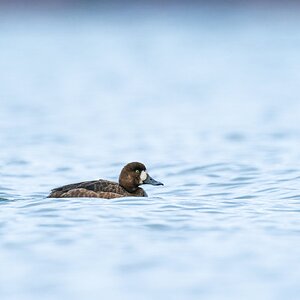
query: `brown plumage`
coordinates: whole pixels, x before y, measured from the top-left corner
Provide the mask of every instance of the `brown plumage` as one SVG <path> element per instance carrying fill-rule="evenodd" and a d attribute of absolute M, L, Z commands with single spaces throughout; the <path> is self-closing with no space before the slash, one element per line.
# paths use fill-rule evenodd
<path fill-rule="evenodd" d="M 162 185 L 163 184 L 153 179 L 149 175 L 146 171 L 146 167 L 141 163 L 137 162 L 133 162 L 126 165 L 122 170 L 119 177 L 119 183 L 109 181 L 101 179 L 92 181 L 89 181 L 66 185 L 52 190 L 48 198 L 59 198 L 82 197 L 86 197 L 107 198 L 107 199 L 123 197 L 130 197 L 134 196 L 139 197 L 147 197 L 146 192 L 142 188 L 138 187 L 143 184 Z"/>

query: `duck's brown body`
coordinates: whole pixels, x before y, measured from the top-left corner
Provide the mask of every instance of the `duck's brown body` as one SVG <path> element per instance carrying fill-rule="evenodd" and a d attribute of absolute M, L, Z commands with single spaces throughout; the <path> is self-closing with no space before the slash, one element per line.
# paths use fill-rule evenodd
<path fill-rule="evenodd" d="M 63 186 L 52 190 L 48 198 L 63 198 L 80 197 L 84 197 L 107 198 L 107 199 L 123 197 L 147 197 L 147 193 L 143 189 L 138 186 L 142 184 L 163 185 L 162 183 L 158 182 L 153 179 L 146 173 L 146 169 L 144 165 L 138 162 L 134 162 L 126 165 L 122 170 L 119 179 L 119 183 L 109 181 L 100 179 L 98 180 L 82 182 Z"/>
<path fill-rule="evenodd" d="M 142 188 L 138 188 L 135 192 L 130 193 L 117 183 L 101 179 L 99 180 L 82 182 L 68 185 L 53 189 L 48 197 L 51 198 L 59 198 L 82 197 L 88 197 L 105 198 L 109 199 L 114 198 L 135 196 L 140 197 L 147 197 L 146 192 Z"/>

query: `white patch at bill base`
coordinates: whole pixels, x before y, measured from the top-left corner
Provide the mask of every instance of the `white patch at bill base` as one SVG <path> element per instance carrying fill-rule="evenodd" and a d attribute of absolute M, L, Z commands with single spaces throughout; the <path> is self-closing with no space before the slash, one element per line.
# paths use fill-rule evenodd
<path fill-rule="evenodd" d="M 146 180 L 147 176 L 147 173 L 144 171 L 142 171 L 140 175 L 140 183 L 141 183 L 145 182 L 143 181 Z"/>

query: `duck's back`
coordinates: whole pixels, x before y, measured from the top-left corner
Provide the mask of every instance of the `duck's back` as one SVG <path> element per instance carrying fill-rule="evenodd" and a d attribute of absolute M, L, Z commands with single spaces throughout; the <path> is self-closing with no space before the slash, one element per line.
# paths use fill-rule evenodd
<path fill-rule="evenodd" d="M 109 198 L 113 198 L 127 196 L 131 195 L 122 187 L 117 183 L 106 180 L 99 179 L 101 180 L 88 181 L 71 184 L 63 186 L 53 189 L 48 197 L 50 198 L 73 197 L 92 197 Z"/>

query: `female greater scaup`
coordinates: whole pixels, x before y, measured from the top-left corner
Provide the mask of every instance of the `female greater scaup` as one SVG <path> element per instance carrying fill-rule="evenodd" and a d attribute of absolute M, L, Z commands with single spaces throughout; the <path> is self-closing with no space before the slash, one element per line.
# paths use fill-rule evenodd
<path fill-rule="evenodd" d="M 146 192 L 142 188 L 138 187 L 143 184 L 160 185 L 164 184 L 155 180 L 147 173 L 146 168 L 142 163 L 137 162 L 133 162 L 126 165 L 122 170 L 119 177 L 119 183 L 109 181 L 100 179 L 98 180 L 82 182 L 63 186 L 52 190 L 48 198 L 58 198 L 81 197 L 89 197 L 104 198 L 111 199 L 109 198 L 129 197 L 133 196 L 140 197 L 147 197 Z"/>

